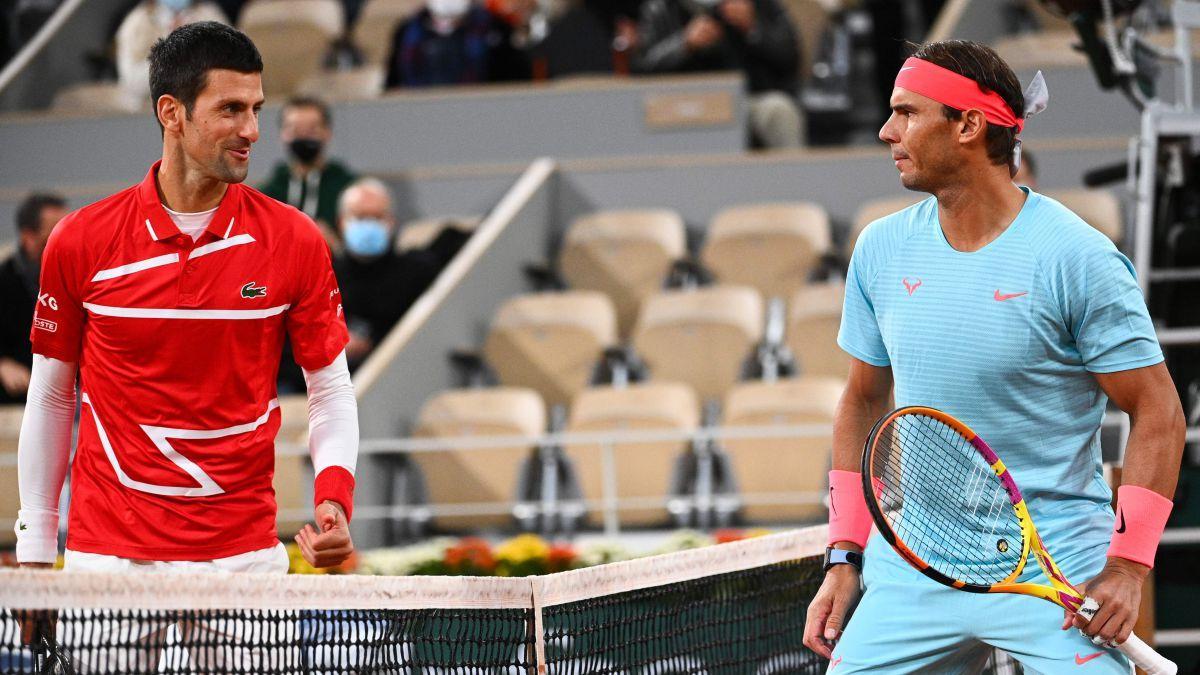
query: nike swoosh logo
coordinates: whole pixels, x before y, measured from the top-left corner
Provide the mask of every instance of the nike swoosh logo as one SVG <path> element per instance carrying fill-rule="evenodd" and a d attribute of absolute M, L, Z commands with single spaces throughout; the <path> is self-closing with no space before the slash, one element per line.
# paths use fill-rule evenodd
<path fill-rule="evenodd" d="M 836 507 L 833 498 L 834 487 L 830 486 L 829 490 L 830 496 L 830 507 L 834 515 L 836 515 Z"/>
<path fill-rule="evenodd" d="M 1077 665 L 1081 666 L 1105 654 L 1103 651 L 1085 656 L 1081 656 L 1077 653 L 1075 656 L 1075 661 Z"/>
<path fill-rule="evenodd" d="M 997 289 L 994 294 L 994 299 L 997 301 L 1005 301 L 1020 297 L 1028 294 L 1028 292 L 1021 292 L 1017 293 L 1003 294 Z"/>
<path fill-rule="evenodd" d="M 1124 533 L 1126 529 L 1125 521 L 1122 510 L 1119 510 L 1118 514 L 1119 516 L 1119 526 L 1116 530 L 1116 533 Z"/>

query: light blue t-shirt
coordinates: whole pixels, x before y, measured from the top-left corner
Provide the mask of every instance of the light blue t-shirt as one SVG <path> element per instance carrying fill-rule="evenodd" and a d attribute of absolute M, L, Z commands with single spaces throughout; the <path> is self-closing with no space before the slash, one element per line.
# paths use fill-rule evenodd
<path fill-rule="evenodd" d="M 1098 433 L 1107 399 L 1093 375 L 1151 366 L 1164 360 L 1131 264 L 1108 239 L 1055 200 L 1027 190 L 1027 199 L 1016 219 L 1000 236 L 976 252 L 959 252 L 949 245 L 940 225 L 935 197 L 870 224 L 858 239 L 849 268 L 839 345 L 858 360 L 892 368 L 897 406 L 926 405 L 948 412 L 974 429 L 999 454 L 1014 476 L 1047 547 L 1070 575 L 1068 559 L 1108 546 L 1112 528 L 1111 491 L 1103 478 Z"/>

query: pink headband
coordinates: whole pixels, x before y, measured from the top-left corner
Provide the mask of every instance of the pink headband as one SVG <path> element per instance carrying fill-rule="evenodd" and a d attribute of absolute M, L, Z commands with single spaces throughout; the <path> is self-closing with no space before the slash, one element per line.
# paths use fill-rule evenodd
<path fill-rule="evenodd" d="M 906 61 L 896 77 L 895 85 L 959 110 L 980 110 L 989 123 L 1004 127 L 1016 127 L 1018 132 L 1023 131 L 1024 119 L 1019 118 L 996 92 L 985 92 L 976 81 L 924 60 L 910 56 Z"/>

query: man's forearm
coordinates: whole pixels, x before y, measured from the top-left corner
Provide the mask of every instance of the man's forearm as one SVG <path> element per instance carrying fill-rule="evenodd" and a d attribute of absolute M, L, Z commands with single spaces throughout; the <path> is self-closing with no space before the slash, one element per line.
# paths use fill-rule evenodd
<path fill-rule="evenodd" d="M 832 465 L 834 469 L 857 472 L 861 471 L 862 449 L 868 435 L 877 420 L 888 411 L 888 397 L 866 396 L 848 389 L 839 400 L 834 420 L 832 445 L 833 449 Z"/>
<path fill-rule="evenodd" d="M 1131 425 L 1122 470 L 1122 484 L 1143 487 L 1169 499 L 1173 499 L 1185 442 L 1186 423 L 1177 398 L 1172 402 L 1165 402 L 1161 405 L 1147 405 L 1130 413 Z"/>
<path fill-rule="evenodd" d="M 31 376 L 28 400 L 22 422 L 18 447 L 18 482 L 21 504 L 16 527 L 18 561 L 22 563 L 51 563 L 57 556 L 58 504 L 69 462 L 71 435 L 75 409 L 76 364 L 35 355 Z"/>
<path fill-rule="evenodd" d="M 857 363 L 852 368 L 851 378 L 839 401 L 834 419 L 832 445 L 832 471 L 830 475 L 830 542 L 836 548 L 860 551 L 870 531 L 869 517 L 866 511 L 860 478 L 862 447 L 876 420 L 887 412 L 891 391 L 890 371 Z M 840 503 L 842 511 L 836 511 Z"/>

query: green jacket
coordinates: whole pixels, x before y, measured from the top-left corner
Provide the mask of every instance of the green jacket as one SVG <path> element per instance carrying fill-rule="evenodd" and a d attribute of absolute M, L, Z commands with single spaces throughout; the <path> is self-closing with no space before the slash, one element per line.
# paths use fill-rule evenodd
<path fill-rule="evenodd" d="M 266 195 L 300 209 L 315 220 L 321 221 L 336 232 L 338 200 L 341 192 L 358 177 L 340 162 L 331 159 L 326 161 L 323 169 L 318 177 L 314 177 L 309 184 L 315 183 L 317 190 L 315 208 L 307 196 L 308 186 L 304 182 L 294 178 L 287 162 L 279 162 L 273 169 L 268 178 L 259 188 Z M 306 210 L 302 200 L 310 202 Z"/>

